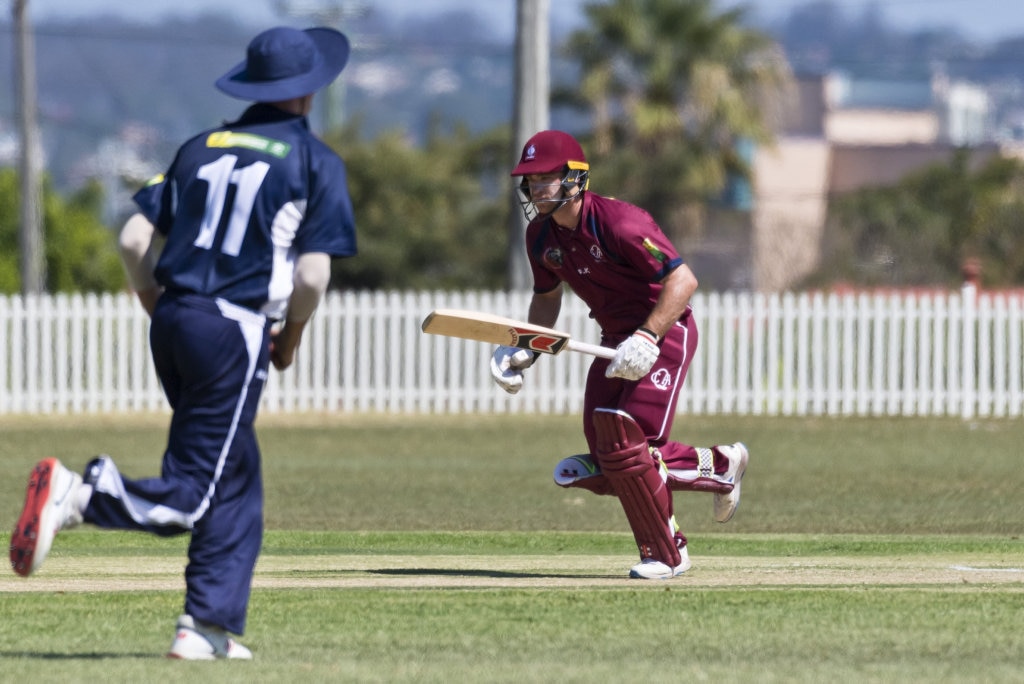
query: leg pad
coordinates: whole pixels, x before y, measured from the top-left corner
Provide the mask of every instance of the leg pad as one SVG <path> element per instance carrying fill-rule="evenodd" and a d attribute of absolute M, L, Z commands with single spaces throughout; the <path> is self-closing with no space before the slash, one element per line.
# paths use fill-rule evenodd
<path fill-rule="evenodd" d="M 619 410 L 599 408 L 595 410 L 592 418 L 595 429 L 597 460 L 599 466 L 619 498 L 633 533 L 642 558 L 653 558 L 675 568 L 680 562 L 680 554 L 674 539 L 675 529 L 671 522 L 673 511 L 671 493 L 667 487 L 660 468 L 650 453 L 644 433 L 629 414 Z"/>

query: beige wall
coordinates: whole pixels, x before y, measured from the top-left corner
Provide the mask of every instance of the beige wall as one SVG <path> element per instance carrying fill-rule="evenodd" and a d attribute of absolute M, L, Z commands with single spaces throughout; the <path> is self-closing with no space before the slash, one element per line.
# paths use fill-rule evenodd
<path fill-rule="evenodd" d="M 818 265 L 821 239 L 827 209 L 828 183 L 832 163 L 830 146 L 825 140 L 818 138 L 781 138 L 773 148 L 759 148 L 753 161 L 755 206 L 752 218 L 753 240 L 753 287 L 759 291 L 778 291 L 786 289 L 812 271 Z"/>
<path fill-rule="evenodd" d="M 956 149 L 949 145 L 920 145 L 898 146 L 876 145 L 834 145 L 824 139 L 802 138 L 781 138 L 775 147 L 758 149 L 753 162 L 755 203 L 752 218 L 754 290 L 770 292 L 790 289 L 818 266 L 829 197 L 868 187 L 881 187 L 898 183 L 908 175 L 931 165 L 949 162 Z M 1001 152 L 995 145 L 974 148 L 971 152 L 971 167 L 976 168 Z"/>
<path fill-rule="evenodd" d="M 939 140 L 942 122 L 937 111 L 845 109 L 830 107 L 827 96 L 827 78 L 816 76 L 799 79 L 796 100 L 787 104 L 775 147 L 758 148 L 753 163 L 754 209 L 752 213 L 752 286 L 758 291 L 781 291 L 790 289 L 818 266 L 829 198 L 858 189 L 896 184 L 911 173 L 933 164 L 948 163 L 957 148 Z M 1001 152 L 995 145 L 971 147 L 971 163 L 974 168 Z M 1024 157 L 1024 150 L 1013 151 Z"/>
<path fill-rule="evenodd" d="M 825 119 L 825 138 L 836 144 L 861 145 L 891 145 L 932 144 L 938 140 L 940 129 L 939 116 L 931 111 L 866 110 L 858 109 L 842 109 L 829 111 Z"/>
<path fill-rule="evenodd" d="M 824 134 L 824 127 L 827 111 L 824 87 L 824 76 L 807 76 L 797 79 L 781 103 L 781 119 L 778 123 L 777 136 L 807 136 L 821 138 Z"/>

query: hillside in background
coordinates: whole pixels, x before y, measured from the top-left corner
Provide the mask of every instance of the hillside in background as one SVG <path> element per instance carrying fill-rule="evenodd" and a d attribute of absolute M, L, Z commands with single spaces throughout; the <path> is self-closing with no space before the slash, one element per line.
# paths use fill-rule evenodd
<path fill-rule="evenodd" d="M 36 24 L 37 70 L 41 121 L 48 169 L 60 189 L 75 189 L 89 177 L 122 178 L 164 169 L 183 138 L 236 116 L 246 104 L 221 95 L 211 85 L 217 76 L 243 57 L 245 45 L 259 27 L 245 25 L 236 17 L 213 15 L 170 21 L 158 26 L 135 24 L 108 17 L 70 23 L 49 22 Z M 375 11 L 349 20 L 343 28 L 356 45 L 351 62 L 326 106 L 313 115 L 314 127 L 355 122 L 367 138 L 387 129 L 400 129 L 414 141 L 421 141 L 430 127 L 463 125 L 477 133 L 509 122 L 512 113 L 513 47 L 508 39 L 498 39 L 478 16 L 470 13 L 441 14 L 429 22 L 403 23 Z M 887 27 L 878 14 L 847 15 L 837 3 L 815 2 L 793 10 L 786 20 L 762 28 L 778 38 L 797 72 L 840 69 L 853 74 L 899 79 L 924 77 L 935 69 L 988 86 L 996 105 L 996 116 L 1004 130 L 1016 130 L 1024 120 L 1024 37 L 986 46 L 973 45 L 950 31 L 909 33 Z M 13 164 L 11 143 L 16 126 L 11 68 L 1 77 L 9 95 L 0 101 L 0 164 Z M 572 67 L 559 59 L 557 27 L 553 21 L 553 84 L 572 84 Z M 9 19 L 0 25 L 0 52 L 14 54 Z M 573 128 L 568 112 L 555 110 L 552 125 Z"/>
<path fill-rule="evenodd" d="M 40 119 L 49 170 L 60 187 L 76 187 L 87 177 L 109 172 L 110 166 L 124 165 L 126 150 L 164 167 L 183 138 L 237 116 L 247 104 L 221 94 L 212 86 L 215 79 L 243 57 L 245 45 L 260 27 L 245 26 L 230 18 L 212 15 L 190 20 L 178 20 L 159 26 L 139 25 L 106 18 L 69 25 L 51 23 L 35 25 Z M 400 128 L 417 140 L 431 124 L 461 121 L 476 132 L 506 122 L 512 109 L 512 46 L 460 38 L 463 34 L 486 36 L 485 31 L 472 31 L 473 16 L 441 16 L 430 26 L 404 27 L 371 15 L 344 29 L 356 45 L 350 64 L 331 94 L 331 126 L 346 121 L 358 122 L 366 137 L 390 128 Z M 13 135 L 17 114 L 11 96 L 0 103 L 0 134 Z M 0 51 L 12 55 L 13 47 L 9 25 L 0 35 Z M 323 131 L 328 107 L 313 113 L 314 126 Z M 8 92 L 13 92 L 10 71 L 5 77 Z"/>

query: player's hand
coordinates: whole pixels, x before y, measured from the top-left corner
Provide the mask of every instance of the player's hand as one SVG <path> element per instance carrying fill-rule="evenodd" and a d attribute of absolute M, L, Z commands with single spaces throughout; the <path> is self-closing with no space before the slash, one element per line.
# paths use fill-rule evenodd
<path fill-rule="evenodd" d="M 507 346 L 499 346 L 495 350 L 490 363 L 491 374 L 495 382 L 509 394 L 515 394 L 521 389 L 523 382 L 523 370 L 529 367 L 535 361 L 535 354 L 527 349 Z"/>
<path fill-rule="evenodd" d="M 295 352 L 294 348 L 289 350 L 282 345 L 279 345 L 272 342 L 270 348 L 270 358 L 273 365 L 277 370 L 282 371 L 288 368 L 293 363 Z"/>
<path fill-rule="evenodd" d="M 606 378 L 617 377 L 633 381 L 638 380 L 648 374 L 659 356 L 660 349 L 657 343 L 657 336 L 652 332 L 644 328 L 640 328 L 628 338 L 618 345 L 615 356 L 610 363 L 606 371 Z"/>
<path fill-rule="evenodd" d="M 296 321 L 288 320 L 280 327 L 272 331 L 270 343 L 270 360 L 274 367 L 280 371 L 287 369 L 294 361 L 296 351 L 300 343 L 306 321 Z"/>

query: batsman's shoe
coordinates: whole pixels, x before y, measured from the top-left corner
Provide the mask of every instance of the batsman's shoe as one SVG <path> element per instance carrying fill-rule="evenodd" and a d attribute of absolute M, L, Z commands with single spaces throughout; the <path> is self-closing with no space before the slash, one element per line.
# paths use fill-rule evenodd
<path fill-rule="evenodd" d="M 729 466 L 725 473 L 715 476 L 720 481 L 730 483 L 734 485 L 731 491 L 727 493 L 715 493 L 714 498 L 714 518 L 717 522 L 724 523 L 729 521 L 735 513 L 740 503 L 740 496 L 741 482 L 749 460 L 749 451 L 743 443 L 738 442 L 730 446 L 721 446 L 717 449 L 729 459 Z"/>
<path fill-rule="evenodd" d="M 219 627 L 198 622 L 191 615 L 182 615 L 177 621 L 175 638 L 166 657 L 174 659 L 193 660 L 239 659 L 252 660 L 252 654 L 250 650 L 229 637 L 227 632 Z"/>
<path fill-rule="evenodd" d="M 646 558 L 632 568 L 629 573 L 629 577 L 633 579 L 668 579 L 686 572 L 691 566 L 687 549 L 685 546 L 679 549 L 680 553 L 680 563 L 674 568 L 663 562 L 650 558 Z"/>
<path fill-rule="evenodd" d="M 12 535 L 9 548 L 11 565 L 15 572 L 22 576 L 28 576 L 38 569 L 47 556 L 57 531 L 79 525 L 83 519 L 78 506 L 78 491 L 82 484 L 82 477 L 62 465 L 57 458 L 48 458 L 38 462 L 30 474 L 24 506 Z"/>

